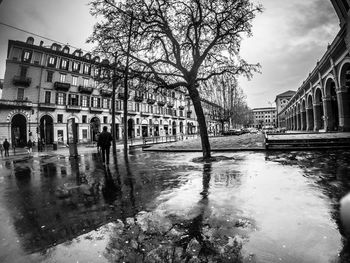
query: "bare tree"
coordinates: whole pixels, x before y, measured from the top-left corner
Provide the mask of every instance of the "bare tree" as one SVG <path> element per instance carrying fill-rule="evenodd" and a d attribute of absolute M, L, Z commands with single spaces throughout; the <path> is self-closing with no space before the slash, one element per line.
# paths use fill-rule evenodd
<path fill-rule="evenodd" d="M 215 76 L 226 73 L 234 76 L 244 74 L 250 77 L 253 71 L 257 70 L 258 65 L 249 64 L 239 57 L 240 44 L 243 34 L 251 36 L 251 22 L 257 12 L 261 12 L 261 7 L 254 5 L 248 0 L 132 0 L 128 1 L 106 0 L 92 0 L 91 5 L 91 14 L 101 16 L 101 20 L 95 25 L 93 34 L 90 40 L 110 47 L 132 60 L 133 64 L 130 68 L 130 73 L 146 79 L 159 87 L 169 89 L 174 89 L 185 86 L 193 103 L 199 125 L 204 158 L 209 158 L 211 154 L 206 124 L 199 93 L 199 85 Z M 133 41 L 128 51 L 128 36 L 133 35 Z M 130 16 L 134 21 L 133 26 L 129 27 Z"/>

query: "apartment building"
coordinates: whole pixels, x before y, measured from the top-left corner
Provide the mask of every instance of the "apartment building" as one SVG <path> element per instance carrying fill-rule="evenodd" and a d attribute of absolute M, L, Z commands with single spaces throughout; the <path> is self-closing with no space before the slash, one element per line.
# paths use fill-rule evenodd
<path fill-rule="evenodd" d="M 277 112 L 275 107 L 264 107 L 262 108 L 256 108 L 252 109 L 253 113 L 253 119 L 254 119 L 253 123 L 253 127 L 260 129 L 263 128 L 275 128 L 276 126 L 276 112 Z"/>
<path fill-rule="evenodd" d="M 34 43 L 34 38 L 30 37 L 25 42 L 9 40 L 2 97 L 0 101 L 0 140 L 8 138 L 11 143 L 19 147 L 25 145 L 28 139 L 41 140 L 48 144 L 55 143 L 67 143 L 67 119 L 75 118 L 78 142 L 85 143 L 93 141 L 104 125 L 110 127 L 112 122 L 111 107 L 111 100 L 112 94 L 110 87 L 102 90 L 94 78 L 101 68 L 101 62 L 99 57 L 77 50 L 72 51 L 69 46 L 62 46 L 56 43 L 47 46 L 41 41 L 38 45 Z M 183 90 L 163 90 L 142 92 L 131 87 L 128 95 L 128 138 L 188 134 L 198 133 L 198 125 L 192 103 Z M 123 133 L 123 100 L 124 94 L 121 87 L 116 97 L 116 139 L 122 139 Z M 203 102 L 204 109 L 208 103 Z M 207 122 L 212 124 L 211 119 Z"/>

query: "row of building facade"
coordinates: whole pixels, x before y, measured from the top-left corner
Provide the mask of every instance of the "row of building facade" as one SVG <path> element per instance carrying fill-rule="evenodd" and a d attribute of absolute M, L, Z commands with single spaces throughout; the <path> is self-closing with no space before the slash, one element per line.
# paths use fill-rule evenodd
<path fill-rule="evenodd" d="M 63 47 L 56 43 L 46 47 L 42 41 L 38 45 L 34 44 L 34 39 L 30 36 L 26 42 L 9 40 L 5 75 L 2 96 L 0 100 L 0 139 L 8 138 L 14 146 L 24 146 L 30 138 L 35 141 L 40 140 L 47 144 L 67 142 L 67 120 L 73 118 L 75 119 L 78 142 L 87 143 L 96 140 L 96 134 L 102 130 L 102 126 L 111 127 L 112 119 L 111 111 L 112 95 L 110 88 L 105 89 L 101 88 L 95 78 L 101 68 L 101 62 L 99 57 L 92 57 L 90 53 L 83 54 L 82 50 L 76 50 L 72 53 L 67 45 Z M 136 138 L 197 133 L 199 129 L 192 103 L 183 90 L 163 90 L 142 92 L 131 87 L 128 97 L 128 138 Z M 120 140 L 123 136 L 123 102 L 124 94 L 121 90 L 116 95 L 115 105 L 116 109 L 116 139 Z M 216 105 L 203 99 L 202 104 L 205 112 L 209 131 L 220 132 L 220 125 L 212 118 Z"/>

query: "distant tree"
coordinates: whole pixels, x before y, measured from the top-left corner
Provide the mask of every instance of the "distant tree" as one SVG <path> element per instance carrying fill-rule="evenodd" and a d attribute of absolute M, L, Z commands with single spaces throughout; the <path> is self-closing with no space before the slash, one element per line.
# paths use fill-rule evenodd
<path fill-rule="evenodd" d="M 250 64 L 239 57 L 239 50 L 243 34 L 251 36 L 251 22 L 257 12 L 261 12 L 261 7 L 253 4 L 248 0 L 131 0 L 127 1 L 113 0 L 92 0 L 91 5 L 91 14 L 103 17 L 95 26 L 90 40 L 104 46 L 113 52 L 123 53 L 125 58 L 130 56 L 132 62 L 130 73 L 146 79 L 159 87 L 167 89 L 175 89 L 181 87 L 185 87 L 193 103 L 200 129 L 200 133 L 204 158 L 209 158 L 211 155 L 206 123 L 201 103 L 199 91 L 199 85 L 215 76 L 226 73 L 234 76 L 245 74 L 248 78 L 259 66 Z M 131 34 L 133 38 L 131 48 L 127 49 L 127 43 Z M 130 18 L 135 23 L 130 27 Z"/>

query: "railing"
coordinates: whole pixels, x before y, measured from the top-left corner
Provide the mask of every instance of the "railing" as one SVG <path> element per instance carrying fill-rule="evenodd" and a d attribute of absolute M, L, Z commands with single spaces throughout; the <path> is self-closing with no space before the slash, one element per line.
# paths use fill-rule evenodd
<path fill-rule="evenodd" d="M 54 87 L 57 91 L 58 90 L 68 91 L 70 88 L 70 83 L 56 82 L 54 83 Z"/>
<path fill-rule="evenodd" d="M 0 99 L 0 106 L 4 107 L 5 106 L 9 107 L 10 108 L 23 108 L 21 107 L 27 108 L 31 108 L 33 105 L 31 101 L 25 100 L 6 100 Z"/>
<path fill-rule="evenodd" d="M 199 138 L 197 137 L 200 135 L 196 134 L 182 134 L 184 135 L 179 134 L 179 135 L 158 136 L 147 137 L 139 138 L 130 138 L 128 139 L 128 143 L 130 146 L 137 145 L 146 145 L 153 144 L 166 143 L 179 141 L 184 140 Z"/>
<path fill-rule="evenodd" d="M 80 111 L 82 109 L 81 106 L 75 105 L 66 105 L 66 110 L 69 111 Z"/>
<path fill-rule="evenodd" d="M 14 76 L 12 81 L 13 85 L 19 86 L 23 86 L 26 87 L 30 86 L 32 79 L 28 77 L 18 76 Z"/>
<path fill-rule="evenodd" d="M 42 109 L 51 110 L 55 110 L 57 106 L 55 105 L 57 104 L 51 103 L 39 103 L 39 108 Z"/>
<path fill-rule="evenodd" d="M 93 91 L 93 87 L 86 87 L 81 85 L 78 87 L 78 91 L 82 93 L 91 94 Z"/>

